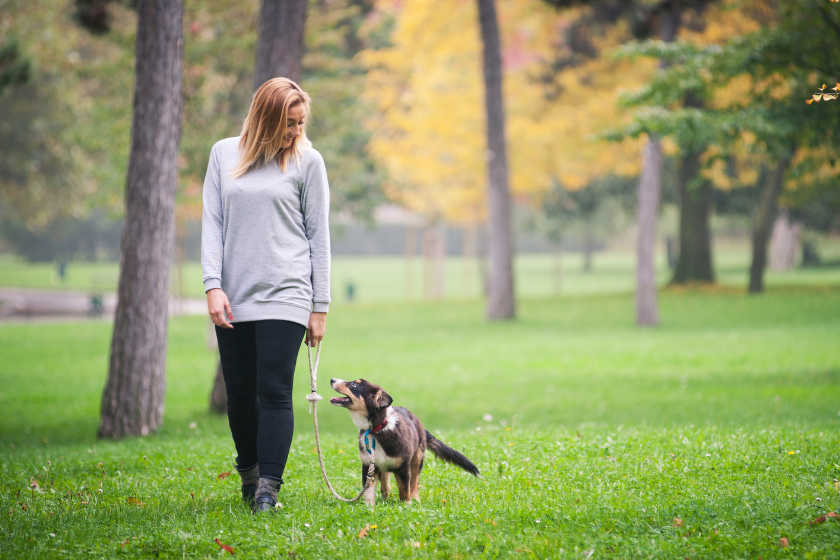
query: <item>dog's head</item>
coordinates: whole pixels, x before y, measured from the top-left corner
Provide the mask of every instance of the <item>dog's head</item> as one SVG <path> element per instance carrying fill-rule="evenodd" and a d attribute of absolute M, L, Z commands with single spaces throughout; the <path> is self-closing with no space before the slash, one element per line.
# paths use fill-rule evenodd
<path fill-rule="evenodd" d="M 337 392 L 344 396 L 330 398 L 330 404 L 343 407 L 354 413 L 369 417 L 375 412 L 386 408 L 391 405 L 392 399 L 382 388 L 363 379 L 359 379 L 352 381 L 346 381 L 339 379 L 331 379 L 331 387 Z"/>

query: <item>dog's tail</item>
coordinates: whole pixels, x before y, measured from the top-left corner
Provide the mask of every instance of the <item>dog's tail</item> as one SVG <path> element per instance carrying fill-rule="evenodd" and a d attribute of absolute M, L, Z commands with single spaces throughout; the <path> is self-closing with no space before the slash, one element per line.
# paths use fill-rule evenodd
<path fill-rule="evenodd" d="M 426 440 L 427 448 L 431 450 L 436 457 L 444 461 L 457 466 L 477 477 L 480 477 L 479 469 L 465 456 L 461 453 L 451 448 L 441 441 L 436 438 L 426 430 Z"/>

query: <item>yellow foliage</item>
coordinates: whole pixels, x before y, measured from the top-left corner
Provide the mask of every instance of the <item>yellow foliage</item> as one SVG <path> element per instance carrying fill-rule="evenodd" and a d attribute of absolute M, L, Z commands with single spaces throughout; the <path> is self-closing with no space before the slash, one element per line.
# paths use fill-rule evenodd
<path fill-rule="evenodd" d="M 836 152 L 830 148 L 819 147 L 815 148 L 798 149 L 791 163 L 793 167 L 799 167 L 800 172 L 788 179 L 785 185 L 787 189 L 794 190 L 816 184 L 823 183 L 837 183 L 840 179 L 840 161 L 837 157 Z"/>
<path fill-rule="evenodd" d="M 364 51 L 360 56 L 369 69 L 364 94 L 377 107 L 365 124 L 374 133 L 369 146 L 372 155 L 384 166 L 391 180 L 385 189 L 392 198 L 432 219 L 473 223 L 484 219 L 487 176 L 482 48 L 475 0 L 450 0 L 442 13 L 442 4 L 422 0 L 381 0 L 377 10 L 394 15 L 396 22 L 389 48 Z M 616 143 L 594 140 L 595 134 L 629 121 L 632 115 L 616 106 L 621 91 L 640 88 L 657 70 L 657 62 L 646 58 L 618 61 L 603 55 L 561 73 L 556 79 L 561 87 L 559 96 L 547 100 L 544 86 L 535 79 L 562 43 L 563 33 L 586 7 L 558 12 L 535 0 L 497 0 L 504 73 L 503 85 L 510 180 L 513 195 L 521 201 L 539 200 L 555 178 L 568 188 L 578 189 L 607 172 L 631 176 L 639 173 L 644 138 Z M 684 32 L 685 39 L 700 43 L 717 43 L 753 30 L 759 25 L 753 14 L 762 0 L 743 0 L 744 9 L 731 0 L 706 12 L 707 24 L 702 32 Z M 593 37 L 595 45 L 602 53 L 632 38 L 624 25 L 616 25 Z M 748 91 L 755 84 L 735 82 L 716 103 Z M 669 141 L 663 143 L 666 154 L 675 154 L 678 148 Z M 711 174 L 723 182 L 721 169 Z"/>

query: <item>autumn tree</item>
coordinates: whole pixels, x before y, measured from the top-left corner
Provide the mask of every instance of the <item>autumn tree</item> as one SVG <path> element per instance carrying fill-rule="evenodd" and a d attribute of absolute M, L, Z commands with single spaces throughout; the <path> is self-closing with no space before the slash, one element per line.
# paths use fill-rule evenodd
<path fill-rule="evenodd" d="M 770 10 L 764 25 L 720 46 L 683 44 L 673 47 L 656 44 L 641 46 L 639 52 L 670 58 L 676 64 L 637 95 L 636 100 L 645 99 L 657 108 L 638 116 L 635 128 L 646 127 L 674 137 L 681 146 L 714 146 L 705 152 L 703 181 L 710 181 L 709 171 L 752 152 L 759 154 L 755 168 L 767 168 L 757 174 L 760 199 L 756 201 L 752 237 L 752 260 L 748 290 L 752 293 L 762 292 L 768 241 L 780 201 L 789 204 L 801 195 L 785 195 L 785 183 L 795 188 L 792 192 L 816 192 L 835 181 L 839 170 L 833 154 L 839 122 L 837 113 L 826 110 L 808 111 L 813 107 L 794 97 L 794 92 L 808 91 L 816 69 L 830 76 L 840 76 L 840 67 L 823 53 L 840 38 L 840 14 L 835 10 L 828 12 L 819 1 L 800 3 L 782 3 L 778 12 Z M 708 102 L 703 108 L 679 107 L 672 102 L 689 90 L 701 93 Z"/>
<path fill-rule="evenodd" d="M 661 139 L 652 134 L 642 152 L 641 172 L 638 187 L 637 225 L 636 310 L 636 323 L 645 327 L 659 324 L 655 265 L 656 225 L 661 196 L 663 164 L 663 152 Z M 682 0 L 667 0 L 653 4 L 635 1 L 615 2 L 608 0 L 544 0 L 558 9 L 579 5 L 586 5 L 591 9 L 575 23 L 581 25 L 594 23 L 613 25 L 620 21 L 627 21 L 635 39 L 645 38 L 658 32 L 662 41 L 671 42 L 675 40 L 681 23 L 684 6 Z M 586 40 L 586 31 L 581 29 L 569 44 L 574 57 L 567 55 L 554 62 L 554 69 L 563 69 L 580 64 L 581 59 L 594 58 L 600 54 L 590 40 Z M 695 7 L 702 6 L 703 2 L 691 3 Z"/>
<path fill-rule="evenodd" d="M 139 0 L 135 53 L 134 110 L 125 200 L 125 222 L 122 240 L 118 297 L 111 348 L 109 373 L 103 396 L 99 437 L 116 439 L 130 435 L 146 435 L 156 429 L 162 421 L 164 402 L 166 342 L 169 289 L 169 269 L 174 229 L 174 213 L 178 171 L 177 160 L 181 118 L 182 0 Z"/>

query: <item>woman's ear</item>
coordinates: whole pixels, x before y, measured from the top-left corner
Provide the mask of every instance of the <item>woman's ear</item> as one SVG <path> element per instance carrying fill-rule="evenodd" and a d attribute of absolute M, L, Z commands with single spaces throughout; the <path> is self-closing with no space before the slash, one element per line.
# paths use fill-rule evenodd
<path fill-rule="evenodd" d="M 393 400 L 384 390 L 380 389 L 375 395 L 373 400 L 376 405 L 381 409 L 386 408 L 392 404 Z"/>

